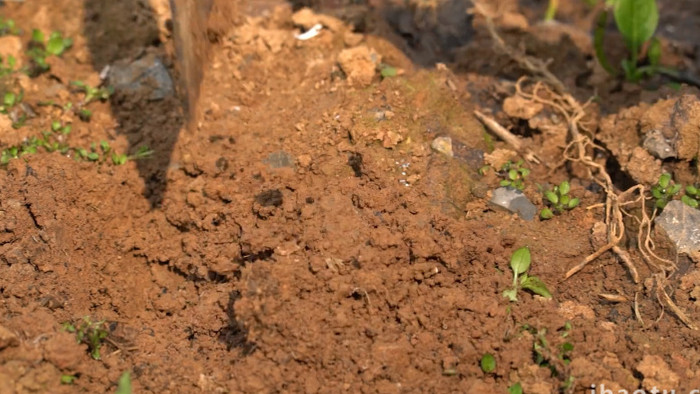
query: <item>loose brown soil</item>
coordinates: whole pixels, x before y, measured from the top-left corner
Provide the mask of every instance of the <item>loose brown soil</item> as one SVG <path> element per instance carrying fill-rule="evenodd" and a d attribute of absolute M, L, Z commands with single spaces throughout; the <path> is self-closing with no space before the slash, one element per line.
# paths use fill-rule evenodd
<path fill-rule="evenodd" d="M 90 123 L 40 101 L 80 101 L 68 82 L 81 79 L 95 85 L 104 66 L 153 54 L 172 67 L 168 1 L 58 1 L 9 3 L 0 9 L 26 31 L 20 38 L 25 45 L 31 29 L 58 30 L 76 41 L 64 57 L 51 59 L 51 73 L 17 80 L 37 115 L 16 131 L 3 122 L 0 149 L 45 131 L 55 118 L 74 124 L 67 140 L 76 147 L 107 139 L 115 151 L 133 153 L 143 144 L 156 151 L 152 158 L 122 164 L 81 162 L 57 153 L 39 153 L 12 160 L 0 173 L 0 393 L 113 392 L 122 373 L 130 370 L 134 393 L 199 392 L 502 392 L 518 381 L 526 393 L 589 392 L 591 385 L 613 389 L 700 389 L 700 332 L 685 325 L 659 296 L 658 271 L 640 257 L 633 219 L 623 246 L 633 257 L 641 280 L 637 284 L 616 254 L 607 252 L 566 281 L 563 275 L 601 245 L 604 194 L 580 164 L 559 165 L 566 140 L 566 123 L 553 111 L 537 118 L 530 102 L 503 113 L 503 101 L 514 94 L 513 83 L 528 73 L 495 49 L 481 19 L 466 14 L 467 4 L 455 1 L 397 3 L 324 1 L 289 4 L 273 0 L 237 1 L 238 16 L 226 34 L 215 38 L 201 93 L 202 116 L 196 131 L 183 131 L 183 112 L 176 96 L 153 102 L 140 95 L 116 93 L 108 103 L 93 103 Z M 655 161 L 633 153 L 640 143 L 640 122 L 663 123 L 664 110 L 647 111 L 657 100 L 698 94 L 693 88 L 671 89 L 658 77 L 637 87 L 606 76 L 593 61 L 588 33 L 593 14 L 580 1 L 562 1 L 559 25 L 540 24 L 545 1 L 503 2 L 497 26 L 508 43 L 542 59 L 582 104 L 596 93 L 592 131 L 607 148 L 596 153 L 621 189 L 658 176 L 662 168 L 673 169 L 684 182 L 699 181 L 688 161 Z M 532 163 L 525 193 L 542 208 L 538 186 L 571 179 L 573 196 L 581 198 L 581 207 L 547 221 L 529 221 L 490 205 L 488 199 L 499 179 L 478 174 L 485 153 L 510 147 L 489 137 L 472 112 L 478 108 L 525 139 L 543 163 Z M 700 2 L 661 1 L 664 61 L 695 73 L 699 66 L 695 38 L 700 34 Z M 657 254 L 672 258 L 678 269 L 662 283 L 674 303 L 693 321 L 700 321 L 700 270 L 686 255 L 677 255 L 656 230 Z M 533 253 L 530 274 L 542 278 L 553 294 L 551 301 L 522 291 L 514 304 L 501 296 L 511 283 L 510 254 L 524 245 Z M 62 325 L 85 317 L 104 322 L 108 334 L 98 361 Z M 327 26 L 317 38 L 297 41 L 293 34 L 317 22 Z M 454 158 L 430 149 L 435 137 L 451 137 Z M 382 79 L 374 70 L 379 62 L 398 68 L 400 75 Z M 483 373 L 478 362 L 486 352 L 495 356 L 496 371 Z M 541 352 L 552 367 L 538 365 L 533 349 L 547 341 Z M 569 364 L 560 357 L 563 343 L 573 344 Z M 620 59 L 624 47 L 612 45 L 610 57 Z M 60 384 L 62 374 L 77 376 L 72 385 Z M 614 303 L 600 294 L 619 295 Z M 314 9 L 294 14 L 304 4 Z"/>

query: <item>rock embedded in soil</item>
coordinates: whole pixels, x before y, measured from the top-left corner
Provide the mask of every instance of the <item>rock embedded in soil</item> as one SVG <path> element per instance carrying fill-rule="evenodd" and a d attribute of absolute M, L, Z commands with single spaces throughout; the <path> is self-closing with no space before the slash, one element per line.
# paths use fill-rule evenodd
<path fill-rule="evenodd" d="M 376 67 L 381 61 L 381 56 L 366 46 L 365 45 L 343 50 L 338 56 L 338 62 L 341 68 L 348 78 L 350 85 L 363 87 L 371 84 L 376 74 Z"/>
<path fill-rule="evenodd" d="M 498 206 L 505 208 L 510 211 L 518 214 L 525 220 L 529 221 L 534 219 L 537 209 L 521 191 L 507 187 L 501 187 L 494 190 L 492 198 L 490 202 Z"/>
<path fill-rule="evenodd" d="M 662 159 L 673 157 L 683 160 L 691 160 L 700 154 L 700 101 L 695 95 L 684 95 L 678 98 L 659 101 L 644 112 L 641 121 L 641 130 L 644 135 L 644 146 L 653 154 Z"/>
<path fill-rule="evenodd" d="M 692 208 L 680 201 L 675 200 L 668 203 L 660 215 L 655 219 L 655 223 L 663 229 L 676 246 L 678 252 L 689 254 L 700 251 L 700 210 Z"/>
<path fill-rule="evenodd" d="M 172 79 L 162 61 L 153 54 L 150 54 L 128 64 L 122 61 L 111 66 L 108 76 L 110 84 L 117 90 L 125 93 L 142 95 L 152 101 L 160 100 L 170 97 L 174 94 L 174 87 Z"/>

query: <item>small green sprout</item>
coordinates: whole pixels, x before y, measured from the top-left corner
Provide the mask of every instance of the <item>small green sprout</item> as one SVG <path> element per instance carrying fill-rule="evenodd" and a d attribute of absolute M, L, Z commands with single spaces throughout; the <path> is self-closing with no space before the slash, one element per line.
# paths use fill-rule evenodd
<path fill-rule="evenodd" d="M 86 105 L 91 102 L 95 100 L 104 101 L 108 100 L 110 96 L 114 93 L 114 89 L 110 86 L 104 87 L 92 87 L 81 81 L 72 81 L 71 85 L 75 86 L 79 92 L 83 92 L 85 96 L 83 100 L 82 105 Z"/>
<path fill-rule="evenodd" d="M 394 77 L 398 75 L 398 71 L 396 68 L 386 64 L 381 64 L 380 67 L 380 74 L 382 78 L 387 78 Z"/>
<path fill-rule="evenodd" d="M 668 202 L 672 200 L 674 196 L 678 194 L 681 190 L 682 186 L 678 184 L 674 184 L 670 174 L 664 172 L 660 177 L 656 185 L 651 188 L 652 196 L 656 199 L 655 205 L 657 209 L 661 210 L 666 206 Z"/>
<path fill-rule="evenodd" d="M 61 374 L 60 382 L 61 384 L 68 385 L 73 384 L 73 383 L 76 378 L 76 376 L 74 375 L 63 374 L 62 376 Z"/>
<path fill-rule="evenodd" d="M 68 322 L 63 324 L 63 329 L 68 332 L 75 333 L 77 342 L 87 344 L 91 355 L 95 360 L 99 360 L 101 357 L 100 350 L 103 344 L 104 339 L 110 334 L 105 328 L 105 320 L 93 322 L 89 316 L 85 316 L 79 325 L 75 325 Z"/>
<path fill-rule="evenodd" d="M 130 373 L 129 371 L 125 371 L 121 376 L 118 382 L 117 391 L 116 389 L 115 394 L 131 394 L 132 392 L 131 380 Z"/>
<path fill-rule="evenodd" d="M 19 35 L 20 33 L 19 29 L 16 26 L 16 22 L 12 19 L 7 19 L 0 17 L 0 36 L 9 35 Z"/>
<path fill-rule="evenodd" d="M 569 196 L 570 186 L 569 182 L 565 180 L 558 185 L 554 186 L 553 190 L 548 190 L 544 192 L 548 206 L 540 211 L 540 217 L 543 219 L 550 219 L 556 214 L 560 214 L 565 211 L 570 210 L 579 205 L 580 200 L 577 198 L 572 198 Z"/>
<path fill-rule="evenodd" d="M 5 76 L 10 75 L 15 72 L 14 68 L 16 64 L 16 59 L 13 55 L 8 55 L 4 60 L 2 56 L 0 56 L 0 78 Z"/>
<path fill-rule="evenodd" d="M 551 298 L 552 296 L 544 283 L 537 277 L 527 275 L 531 262 L 530 250 L 526 247 L 521 247 L 514 252 L 512 256 L 510 265 L 513 272 L 513 281 L 512 288 L 504 291 L 503 296 L 513 302 L 517 301 L 517 293 L 519 288 L 527 290 L 546 298 Z"/>
<path fill-rule="evenodd" d="M 521 190 L 525 188 L 524 181 L 530 173 L 529 169 L 522 167 L 523 160 L 520 160 L 515 163 L 509 161 L 504 164 L 498 174 L 504 178 L 499 184 L 503 187 L 509 187 Z"/>
<path fill-rule="evenodd" d="M 73 45 L 72 39 L 63 37 L 59 32 L 52 32 L 47 42 L 43 32 L 38 29 L 33 29 L 32 34 L 27 53 L 31 61 L 31 65 L 28 72 L 30 76 L 35 77 L 49 70 L 50 66 L 46 60 L 47 56 L 60 56 Z"/>
<path fill-rule="evenodd" d="M 681 201 L 687 205 L 693 208 L 697 209 L 700 205 L 700 186 L 696 185 L 688 185 L 685 189 L 685 194 L 681 197 Z"/>
<path fill-rule="evenodd" d="M 520 382 L 516 382 L 516 383 L 508 387 L 508 394 L 523 394 L 523 391 L 522 386 Z"/>
<path fill-rule="evenodd" d="M 0 105 L 0 113 L 8 114 L 10 110 L 21 102 L 23 98 L 23 93 L 21 92 L 18 94 L 8 91 L 2 96 L 2 102 Z"/>
<path fill-rule="evenodd" d="M 480 365 L 483 372 L 486 373 L 492 373 L 496 368 L 496 362 L 494 356 L 491 354 L 487 353 L 482 356 L 482 357 L 480 361 Z"/>

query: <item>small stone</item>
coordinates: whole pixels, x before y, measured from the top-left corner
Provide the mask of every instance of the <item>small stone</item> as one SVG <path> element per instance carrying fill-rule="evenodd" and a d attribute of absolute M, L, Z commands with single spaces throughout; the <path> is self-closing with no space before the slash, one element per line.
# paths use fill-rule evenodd
<path fill-rule="evenodd" d="M 349 84 L 356 86 L 367 86 L 371 84 L 376 72 L 376 67 L 381 61 L 381 56 L 366 46 L 362 45 L 357 47 L 343 50 L 338 56 L 338 62 L 343 72 L 347 75 Z"/>
<path fill-rule="evenodd" d="M 174 90 L 173 81 L 161 60 L 154 55 L 149 55 L 128 64 L 118 62 L 111 67 L 108 76 L 110 84 L 114 86 L 115 90 L 131 94 L 145 93 L 145 96 L 150 100 L 161 100 L 174 95 Z"/>
<path fill-rule="evenodd" d="M 452 146 L 452 139 L 449 137 L 438 137 L 433 140 L 431 144 L 431 148 L 438 152 L 442 153 L 450 157 L 454 157 L 454 154 Z"/>
<path fill-rule="evenodd" d="M 691 253 L 700 251 L 700 210 L 692 208 L 680 201 L 675 200 L 668 203 L 660 215 L 655 219 L 655 223 L 660 226 L 675 245 L 679 253 Z"/>
<path fill-rule="evenodd" d="M 490 202 L 498 206 L 505 208 L 511 212 L 519 214 L 522 219 L 529 221 L 534 219 L 537 210 L 534 204 L 532 204 L 522 192 L 513 188 L 503 187 L 494 190 L 492 198 Z"/>

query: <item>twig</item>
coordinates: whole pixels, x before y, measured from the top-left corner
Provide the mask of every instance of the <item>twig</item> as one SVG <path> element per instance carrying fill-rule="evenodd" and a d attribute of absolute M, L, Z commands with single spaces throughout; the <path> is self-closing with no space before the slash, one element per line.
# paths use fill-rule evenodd
<path fill-rule="evenodd" d="M 533 152 L 528 149 L 524 149 L 522 140 L 517 136 L 513 134 L 493 119 L 475 109 L 474 113 L 477 118 L 485 125 L 488 130 L 504 141 L 524 156 L 526 160 L 539 164 L 540 160 Z"/>

